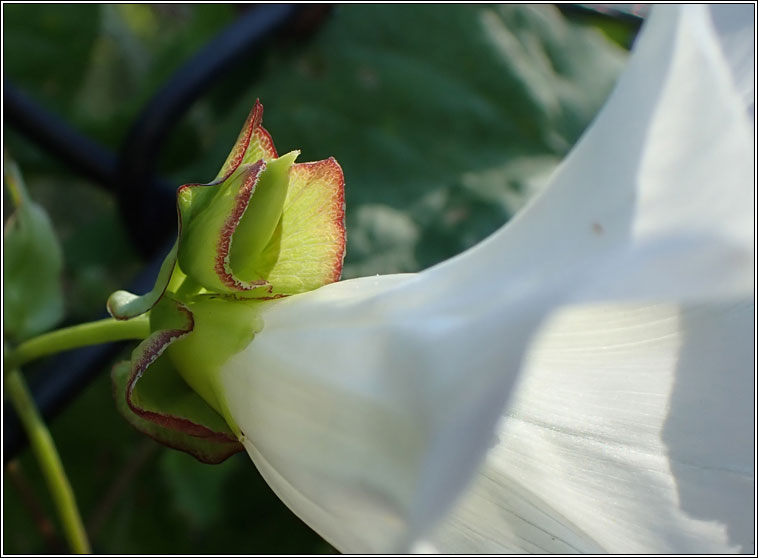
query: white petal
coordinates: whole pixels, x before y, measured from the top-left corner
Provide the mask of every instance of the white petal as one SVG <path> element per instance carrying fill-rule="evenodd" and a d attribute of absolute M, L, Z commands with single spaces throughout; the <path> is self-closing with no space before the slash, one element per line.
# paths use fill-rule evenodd
<path fill-rule="evenodd" d="M 522 381 L 516 389 L 509 410 L 499 427 L 499 441 L 467 496 L 432 538 L 433 547 L 444 552 L 520 552 L 702 553 L 754 551 L 754 469 L 755 435 L 751 418 L 754 401 L 752 358 L 754 312 L 752 301 L 736 304 L 718 304 L 680 309 L 672 305 L 574 308 L 555 316 L 540 334 L 526 360 Z"/>
<path fill-rule="evenodd" d="M 666 552 L 753 551 L 752 508 L 754 434 L 749 421 L 752 406 L 751 355 L 753 337 L 751 303 L 730 318 L 717 306 L 679 314 L 676 305 L 634 310 L 574 311 L 543 331 L 522 372 L 525 382 L 501 427 L 501 442 L 491 453 L 471 493 L 434 541 L 443 551 Z M 519 240 L 531 250 L 556 256 L 547 262 L 536 262 L 523 284 L 539 281 L 544 288 L 554 274 L 565 289 L 575 274 L 577 288 L 567 299 L 577 301 L 644 299 L 677 301 L 753 294 L 753 151 L 747 121 L 701 7 L 655 14 L 623 79 L 600 117 L 554 178 L 550 187 L 512 226 L 457 260 L 474 265 L 508 250 L 502 264 L 525 270 L 528 252 L 520 263 L 511 257 Z M 556 335 L 570 339 L 574 349 L 554 353 Z M 571 198 L 586 200 L 585 207 L 571 207 Z M 616 320 L 615 330 L 603 331 Z"/>
<path fill-rule="evenodd" d="M 752 151 L 746 114 L 703 7 L 654 13 L 623 78 L 602 114 L 559 170 L 544 193 L 509 225 L 469 252 L 417 275 L 356 279 L 267 304 L 263 330 L 248 348 L 225 364 L 221 377 L 232 414 L 246 436 L 245 445 L 264 476 L 284 502 L 331 543 L 344 552 L 402 551 L 444 514 L 472 474 L 492 441 L 493 429 L 522 366 L 522 360 L 542 322 L 567 303 L 627 300 L 693 301 L 751 295 L 753 286 Z M 564 493 L 556 515 L 549 493 L 531 496 L 542 474 L 553 474 L 556 480 L 544 482 L 556 490 L 573 470 L 582 483 L 594 483 L 604 471 L 602 459 L 584 475 L 581 468 L 552 470 L 550 456 L 524 454 L 534 473 L 502 483 L 525 520 L 580 549 L 610 548 L 628 534 L 632 549 L 657 544 L 669 535 L 675 546 L 689 529 L 684 523 L 668 522 L 655 539 L 606 526 L 608 535 L 573 530 Z M 619 521 L 637 519 L 669 481 L 653 474 L 657 493 L 627 502 L 632 481 L 647 475 L 636 466 L 609 497 L 588 489 L 598 507 L 618 512 Z M 661 406 L 640 417 L 617 413 L 605 402 L 611 425 L 598 425 L 611 444 L 619 432 L 656 429 Z M 639 374 L 643 392 L 667 396 L 659 382 L 671 381 L 677 362 L 676 345 L 667 345 L 651 374 Z M 513 448 L 531 449 L 529 435 L 540 450 L 544 432 L 526 421 L 513 421 Z M 614 362 L 607 378 L 611 388 L 641 366 L 625 364 L 624 354 L 600 353 Z M 660 446 L 650 446 L 650 462 L 638 462 L 655 473 L 668 462 Z M 558 455 L 569 468 L 572 446 L 565 444 Z"/>
<path fill-rule="evenodd" d="M 474 470 L 491 440 L 492 432 L 519 366 L 519 360 L 535 325 L 533 312 L 514 301 L 512 319 L 505 319 L 501 308 L 491 309 L 483 299 L 479 305 L 450 311 L 405 298 L 404 291 L 423 278 L 422 274 L 359 279 L 331 285 L 308 294 L 269 303 L 263 314 L 264 329 L 243 352 L 231 358 L 223 367 L 221 379 L 232 416 L 245 434 L 245 445 L 264 476 L 283 501 L 334 546 L 345 552 L 402 551 L 448 508 Z"/>
<path fill-rule="evenodd" d="M 495 277 L 506 290 L 571 290 L 572 301 L 635 299 L 675 300 L 738 296 L 753 292 L 754 242 L 754 149 L 750 124 L 703 6 L 664 7 L 654 9 L 621 79 L 599 116 L 555 174 L 547 188 L 508 225 L 471 250 L 432 269 L 423 288 L 451 289 L 454 283 L 475 293 L 490 288 Z"/>

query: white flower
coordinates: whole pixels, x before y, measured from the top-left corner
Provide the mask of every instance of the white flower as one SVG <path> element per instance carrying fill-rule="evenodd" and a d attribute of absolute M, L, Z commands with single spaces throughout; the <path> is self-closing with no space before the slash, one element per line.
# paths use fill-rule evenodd
<path fill-rule="evenodd" d="M 225 364 L 220 375 L 232 416 L 243 431 L 245 447 L 268 483 L 290 508 L 339 550 L 354 553 L 433 549 L 454 552 L 533 551 L 686 552 L 753 551 L 753 287 L 754 263 L 752 81 L 744 79 L 744 37 L 753 38 L 752 16 L 716 13 L 714 26 L 706 6 L 656 8 L 617 87 L 597 119 L 552 178 L 548 188 L 508 225 L 470 251 L 421 273 L 349 280 L 269 303 L 263 312 L 264 329 L 252 343 Z"/>

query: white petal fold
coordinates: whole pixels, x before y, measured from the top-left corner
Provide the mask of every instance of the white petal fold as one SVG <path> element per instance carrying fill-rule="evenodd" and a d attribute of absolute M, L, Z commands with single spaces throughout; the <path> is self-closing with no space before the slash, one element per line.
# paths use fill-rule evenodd
<path fill-rule="evenodd" d="M 402 552 L 410 547 L 451 509 L 487 453 L 483 468 L 468 494 L 431 535 L 431 548 L 447 551 L 531 551 L 704 552 L 753 548 L 750 530 L 753 437 L 750 411 L 754 248 L 753 131 L 731 66 L 705 6 L 656 8 L 612 97 L 540 196 L 506 226 L 472 250 L 419 274 L 355 279 L 266 304 L 263 330 L 249 347 L 225 364 L 221 376 L 231 413 L 245 435 L 245 446 L 266 480 L 288 506 L 341 552 Z M 494 431 L 510 396 L 508 412 Z"/>

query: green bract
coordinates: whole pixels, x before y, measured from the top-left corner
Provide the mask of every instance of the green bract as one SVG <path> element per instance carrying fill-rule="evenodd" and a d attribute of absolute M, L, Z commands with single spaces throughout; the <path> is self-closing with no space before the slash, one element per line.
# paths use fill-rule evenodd
<path fill-rule="evenodd" d="M 123 363 L 114 368 L 113 379 L 118 408 L 134 426 L 166 445 L 187 451 L 203 461 L 218 462 L 243 448 L 237 440 L 241 433 L 226 411 L 226 403 L 216 388 L 216 373 L 225 360 L 248 345 L 263 325 L 257 314 L 261 301 L 309 291 L 340 279 L 345 247 L 344 212 L 344 179 L 340 166 L 333 158 L 311 163 L 295 163 L 298 150 L 279 157 L 269 133 L 261 126 L 263 107 L 257 100 L 230 154 L 212 183 L 183 185 L 177 191 L 179 230 L 177 240 L 164 262 L 152 291 L 140 296 L 120 290 L 109 296 L 108 310 L 115 319 L 129 319 L 149 311 L 152 335 L 136 348 L 128 365 Z"/>

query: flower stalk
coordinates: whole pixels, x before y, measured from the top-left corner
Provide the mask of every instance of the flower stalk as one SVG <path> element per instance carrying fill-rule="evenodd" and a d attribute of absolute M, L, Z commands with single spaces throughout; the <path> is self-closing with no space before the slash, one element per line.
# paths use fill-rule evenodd
<path fill-rule="evenodd" d="M 94 345 L 110 342 L 128 340 L 143 340 L 150 334 L 149 325 L 149 315 L 145 315 L 129 320 L 121 321 L 111 318 L 90 322 L 56 330 L 34 337 L 19 344 L 5 359 L 5 368 L 11 370 L 33 360 L 49 355 L 85 346 Z"/>
<path fill-rule="evenodd" d="M 91 552 L 89 543 L 73 492 L 52 437 L 37 409 L 20 371 L 16 368 L 10 371 L 5 378 L 7 394 L 19 417 L 28 437 L 32 448 L 52 496 L 56 509 L 62 523 L 65 536 L 71 551 L 78 554 L 87 554 Z"/>

